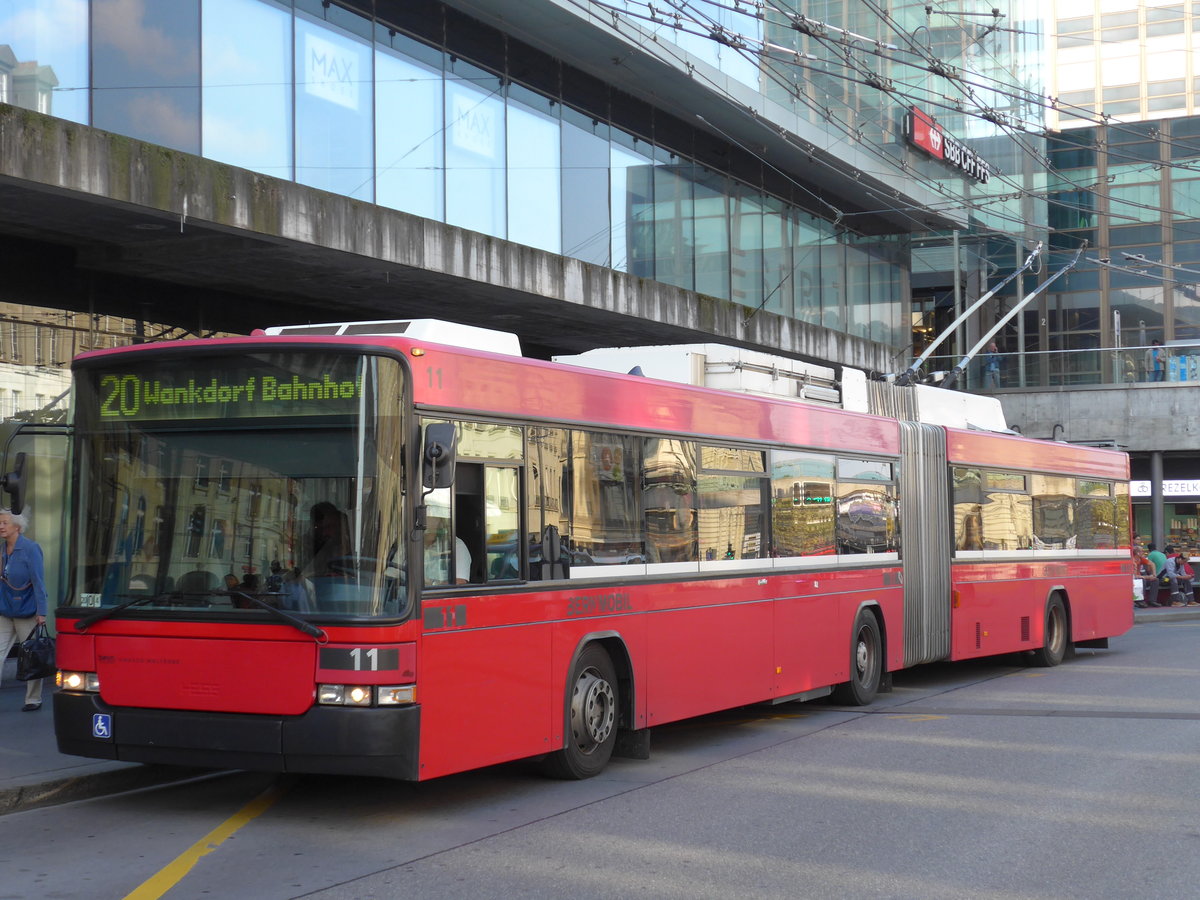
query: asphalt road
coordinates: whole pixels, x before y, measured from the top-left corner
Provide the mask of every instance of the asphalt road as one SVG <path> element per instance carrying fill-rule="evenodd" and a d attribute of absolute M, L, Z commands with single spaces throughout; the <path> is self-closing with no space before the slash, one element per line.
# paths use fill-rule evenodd
<path fill-rule="evenodd" d="M 527 764 L 515 764 L 416 785 L 364 779 L 237 774 L 6 816 L 0 822 L 0 898 L 382 898 L 839 897 L 922 898 L 1176 898 L 1196 896 L 1200 870 L 1200 621 L 1139 625 L 1107 651 L 1087 651 L 1054 670 L 1024 668 L 1016 657 L 976 664 L 927 667 L 897 676 L 895 691 L 863 711 L 813 703 L 742 709 L 654 730 L 650 761 L 616 760 L 600 777 L 584 782 L 546 782 Z"/>

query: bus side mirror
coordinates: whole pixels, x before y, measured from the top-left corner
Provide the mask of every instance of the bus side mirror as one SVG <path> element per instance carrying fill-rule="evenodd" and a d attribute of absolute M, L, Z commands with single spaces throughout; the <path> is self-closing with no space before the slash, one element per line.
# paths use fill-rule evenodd
<path fill-rule="evenodd" d="M 425 427 L 422 461 L 422 477 L 424 487 L 430 489 L 449 487 L 453 485 L 456 459 L 456 427 L 450 423 L 434 423 Z"/>
<path fill-rule="evenodd" d="M 559 530 L 555 525 L 547 525 L 543 531 L 541 538 L 541 550 L 542 554 L 541 575 L 541 580 L 553 580 L 565 578 L 567 575 Z"/>
<path fill-rule="evenodd" d="M 11 495 L 12 499 L 9 505 L 13 513 L 18 514 L 22 511 L 24 494 L 23 473 L 26 457 L 25 452 L 19 452 L 15 459 L 15 467 L 13 472 L 0 477 L 0 486 Z"/>
<path fill-rule="evenodd" d="M 542 555 L 545 562 L 555 564 L 561 562 L 562 557 L 560 533 L 557 527 L 553 525 L 547 525 L 543 531 L 542 540 Z"/>

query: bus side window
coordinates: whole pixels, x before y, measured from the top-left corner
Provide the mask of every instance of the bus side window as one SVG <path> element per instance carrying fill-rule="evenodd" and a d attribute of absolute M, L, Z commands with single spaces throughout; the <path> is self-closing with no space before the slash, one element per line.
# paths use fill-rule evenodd
<path fill-rule="evenodd" d="M 569 577 L 570 562 L 568 544 L 570 509 L 570 487 L 572 480 L 572 462 L 568 432 L 564 429 L 544 426 L 529 426 L 524 476 L 525 516 L 523 533 L 529 580 L 538 581 Z M 568 557 L 563 560 L 561 570 L 553 569 L 546 561 L 543 547 L 545 531 L 552 527 L 560 534 L 560 550 Z M 522 577 L 519 572 L 511 577 Z"/>
<path fill-rule="evenodd" d="M 520 576 L 519 558 L 515 552 L 521 534 L 520 511 L 520 468 L 509 465 L 488 465 L 484 467 L 482 533 L 479 558 L 481 575 L 488 581 L 512 580 Z"/>

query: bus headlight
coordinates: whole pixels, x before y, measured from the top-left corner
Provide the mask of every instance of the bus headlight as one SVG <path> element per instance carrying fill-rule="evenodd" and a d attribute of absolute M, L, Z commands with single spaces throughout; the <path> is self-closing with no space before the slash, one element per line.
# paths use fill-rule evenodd
<path fill-rule="evenodd" d="M 93 672 L 65 671 L 60 670 L 56 676 L 56 683 L 58 687 L 66 691 L 96 693 L 100 691 L 98 674 Z"/>
<path fill-rule="evenodd" d="M 370 686 L 357 685 L 347 687 L 344 693 L 344 704 L 352 706 L 372 706 L 372 690 Z"/>
<path fill-rule="evenodd" d="M 343 705 L 344 701 L 345 689 L 345 685 L 337 685 L 323 684 L 318 686 L 318 703 L 321 705 Z"/>
<path fill-rule="evenodd" d="M 323 684 L 318 686 L 318 704 L 323 705 L 336 705 L 370 707 L 372 703 L 372 687 L 362 685 L 345 685 Z"/>
<path fill-rule="evenodd" d="M 317 699 L 319 705 L 368 707 L 375 706 L 392 706 L 412 704 L 415 700 L 415 685 L 382 686 L 318 684 Z"/>

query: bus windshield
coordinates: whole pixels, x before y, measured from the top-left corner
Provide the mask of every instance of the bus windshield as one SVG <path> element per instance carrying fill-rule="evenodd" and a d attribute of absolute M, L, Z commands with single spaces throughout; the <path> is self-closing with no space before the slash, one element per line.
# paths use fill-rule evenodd
<path fill-rule="evenodd" d="M 69 605 L 103 609 L 125 604 L 138 611 L 240 615 L 263 617 L 263 604 L 300 614 L 395 617 L 405 614 L 401 405 L 403 372 L 397 360 L 314 348 L 260 353 L 164 351 L 106 357 L 77 369 L 75 410 L 77 511 Z"/>

